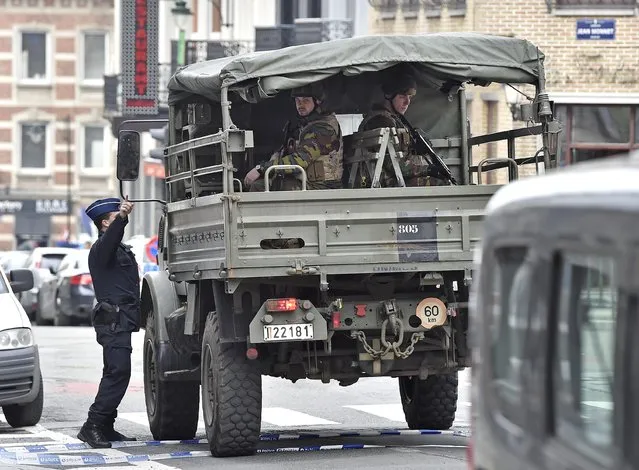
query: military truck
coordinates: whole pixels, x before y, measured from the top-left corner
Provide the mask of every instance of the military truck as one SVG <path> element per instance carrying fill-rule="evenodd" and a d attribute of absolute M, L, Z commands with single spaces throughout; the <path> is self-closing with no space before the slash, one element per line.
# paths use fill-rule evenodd
<path fill-rule="evenodd" d="M 431 34 L 415 36 L 377 36 L 353 38 L 222 58 L 189 65 L 176 71 L 169 83 L 169 144 L 164 151 L 166 199 L 158 231 L 158 271 L 145 273 L 141 294 L 141 325 L 144 329 L 144 387 L 149 425 L 155 439 L 192 439 L 197 429 L 200 393 L 207 438 L 212 456 L 237 456 L 255 453 L 261 428 L 262 376 L 338 382 L 345 387 L 368 377 L 395 377 L 409 428 L 445 429 L 451 427 L 456 413 L 458 371 L 470 365 L 467 310 L 473 249 L 480 240 L 484 206 L 500 185 L 483 183 L 481 174 L 508 166 L 510 179 L 516 179 L 520 163 L 536 161 L 549 169 L 554 164 L 557 128 L 544 84 L 543 54 L 527 40 L 475 34 Z M 294 168 L 302 181 L 302 191 L 245 191 L 242 177 L 281 144 L 283 124 L 296 116 L 290 89 L 321 81 L 327 93 L 325 106 L 337 114 L 342 128 L 346 175 L 342 189 L 308 190 L 303 167 Z M 397 163 L 402 129 L 387 128 L 357 133 L 357 121 L 381 95 L 380 84 L 383 74 L 399 66 L 410 69 L 420 88 L 405 116 L 427 141 L 456 184 L 427 187 L 381 187 L 379 178 L 385 158 Z M 470 136 L 465 93 L 468 87 L 484 87 L 492 83 L 525 84 L 535 89 L 534 100 L 521 108 L 530 115 L 526 127 L 485 136 Z M 137 180 L 140 160 L 138 122 L 125 122 L 119 132 L 117 171 L 120 182 Z M 508 157 L 491 156 L 473 165 L 472 146 L 503 140 L 508 142 Z M 540 135 L 541 149 L 533 156 L 517 156 L 515 138 L 533 134 Z M 275 166 L 267 170 L 266 181 L 278 171 L 292 169 Z"/>

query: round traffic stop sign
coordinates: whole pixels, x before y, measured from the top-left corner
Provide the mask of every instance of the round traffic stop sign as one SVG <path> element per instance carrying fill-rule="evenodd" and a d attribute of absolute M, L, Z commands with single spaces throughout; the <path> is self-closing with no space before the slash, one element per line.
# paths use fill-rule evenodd
<path fill-rule="evenodd" d="M 145 246 L 145 252 L 148 259 L 156 263 L 157 263 L 158 245 L 158 236 L 152 236 Z"/>

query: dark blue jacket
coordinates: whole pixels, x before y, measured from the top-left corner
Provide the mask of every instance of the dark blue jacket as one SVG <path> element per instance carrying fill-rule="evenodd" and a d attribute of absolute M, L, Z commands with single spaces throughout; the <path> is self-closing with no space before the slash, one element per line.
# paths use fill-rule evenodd
<path fill-rule="evenodd" d="M 93 245 L 90 250 L 88 261 L 97 302 L 107 302 L 113 305 L 118 305 L 121 313 L 119 331 L 138 331 L 140 314 L 140 282 L 138 266 L 134 255 L 130 248 L 122 243 L 125 227 L 128 223 L 128 217 L 124 219 L 117 215 L 106 230 L 100 233 L 98 239 Z"/>

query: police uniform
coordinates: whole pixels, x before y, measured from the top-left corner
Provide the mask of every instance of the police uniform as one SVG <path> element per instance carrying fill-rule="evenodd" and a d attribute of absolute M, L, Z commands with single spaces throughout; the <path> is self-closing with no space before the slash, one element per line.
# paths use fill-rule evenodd
<path fill-rule="evenodd" d="M 117 214 L 106 230 L 100 232 L 98 240 L 91 247 L 88 258 L 89 269 L 92 277 L 96 300 L 92 316 L 97 342 L 103 347 L 103 374 L 96 397 L 88 412 L 88 418 L 77 437 L 95 447 L 110 447 L 109 441 L 132 440 L 115 431 L 113 427 L 119 405 L 129 384 L 131 373 L 131 332 L 139 330 L 140 307 L 139 294 L 140 285 L 138 266 L 134 255 L 130 248 L 122 243 L 125 228 L 128 223 L 128 217 L 124 218 Z M 116 198 L 109 198 L 96 201 L 87 208 L 86 213 L 93 220 L 112 212 L 119 212 L 120 200 Z"/>

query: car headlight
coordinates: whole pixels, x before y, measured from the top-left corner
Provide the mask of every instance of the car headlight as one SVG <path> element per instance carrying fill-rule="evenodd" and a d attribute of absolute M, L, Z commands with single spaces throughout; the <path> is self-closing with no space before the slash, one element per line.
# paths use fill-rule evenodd
<path fill-rule="evenodd" d="M 27 347 L 33 345 L 33 336 L 32 331 L 28 328 L 18 328 L 14 329 L 6 330 L 0 332 L 0 350 L 17 349 Z"/>

